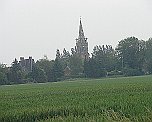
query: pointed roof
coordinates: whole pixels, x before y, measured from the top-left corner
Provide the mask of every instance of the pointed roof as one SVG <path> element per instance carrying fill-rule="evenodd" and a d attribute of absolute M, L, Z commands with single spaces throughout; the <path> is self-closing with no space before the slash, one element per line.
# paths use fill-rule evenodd
<path fill-rule="evenodd" d="M 85 38 L 82 25 L 81 18 L 80 19 L 79 32 L 79 39 Z"/>

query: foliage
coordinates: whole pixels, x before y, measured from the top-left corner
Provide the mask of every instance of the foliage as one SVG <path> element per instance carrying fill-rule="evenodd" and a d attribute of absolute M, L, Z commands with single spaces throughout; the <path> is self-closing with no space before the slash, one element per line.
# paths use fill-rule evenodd
<path fill-rule="evenodd" d="M 76 55 L 72 55 L 69 60 L 69 65 L 71 69 L 71 74 L 74 75 L 79 75 L 83 73 L 83 61 L 79 56 L 75 54 Z"/>
<path fill-rule="evenodd" d="M 52 73 L 54 62 L 54 60 L 51 60 L 51 61 L 46 58 L 43 59 L 41 59 L 36 62 L 36 65 L 46 73 L 43 74 L 45 74 L 47 78 L 46 78 L 48 82 L 54 81 L 52 79 Z"/>
<path fill-rule="evenodd" d="M 121 61 L 119 62 L 122 62 L 122 68 L 127 67 L 134 69 L 136 69 L 140 70 L 143 62 L 143 54 L 145 46 L 145 45 L 144 41 L 140 40 L 137 40 L 139 39 L 134 37 L 130 37 L 126 39 L 120 41 L 116 49 L 118 56 L 118 57 Z"/>
<path fill-rule="evenodd" d="M 93 50 L 92 57 L 94 59 L 101 65 L 101 67 L 107 71 L 109 71 L 114 70 L 115 64 L 114 66 L 115 62 L 115 52 L 111 45 L 101 45 L 103 46 L 98 45 L 100 46 L 95 46 Z"/>
<path fill-rule="evenodd" d="M 95 60 L 96 59 L 90 58 L 88 62 L 86 59 L 84 66 L 84 70 L 86 77 L 94 78 L 103 77 L 107 74 L 106 73 L 105 69 L 100 66 L 100 63 Z"/>
<path fill-rule="evenodd" d="M 101 46 L 99 45 L 100 46 L 95 46 L 93 50 L 92 57 L 93 58 L 89 58 L 91 59 L 85 61 L 84 67 L 85 71 L 84 71 L 87 77 L 103 77 L 107 75 L 107 72 L 111 71 L 115 69 L 115 53 L 113 48 L 111 48 L 113 47 L 109 45 L 103 46 L 105 45 Z"/>
<path fill-rule="evenodd" d="M 145 57 L 144 68 L 145 73 L 148 74 L 152 74 L 152 38 L 150 38 L 146 43 Z"/>
<path fill-rule="evenodd" d="M 62 52 L 62 54 L 59 49 L 57 49 L 56 54 L 56 59 L 54 60 L 49 60 L 46 55 L 44 58 L 37 61 L 34 66 L 32 72 L 31 71 L 25 71 L 25 67 L 21 67 L 21 64 L 15 59 L 12 63 L 11 67 L 7 67 L 2 65 L 0 65 L 0 84 L 15 84 L 31 82 L 50 82 L 62 80 L 69 78 L 85 78 L 83 77 L 93 78 L 108 77 L 108 76 L 112 77 L 117 75 L 120 76 L 135 76 L 148 74 L 152 74 L 152 37 L 151 39 L 150 37 L 148 41 L 140 40 L 135 37 L 129 37 L 125 39 L 123 39 L 120 41 L 115 49 L 113 49 L 111 45 L 103 45 L 95 46 L 92 52 L 90 57 L 86 59 L 82 58 L 83 57 L 78 54 L 77 54 L 75 49 L 73 47 L 71 50 L 71 54 L 64 48 Z M 68 67 L 69 69 L 68 77 L 66 74 L 66 70 L 64 70 Z"/>
<path fill-rule="evenodd" d="M 33 67 L 32 72 L 29 72 L 28 77 L 31 78 L 32 81 L 34 82 L 38 82 L 38 83 L 42 82 L 46 82 L 47 80 L 46 74 L 45 74 L 44 70 L 39 67 L 35 64 Z"/>
<path fill-rule="evenodd" d="M 134 69 L 125 67 L 123 70 L 123 75 L 126 76 L 139 76 L 145 74 L 143 72 L 137 69 Z"/>
<path fill-rule="evenodd" d="M 55 81 L 61 80 L 61 78 L 62 78 L 64 74 L 62 65 L 60 61 L 60 59 L 56 58 L 52 69 L 52 80 Z"/>
<path fill-rule="evenodd" d="M 8 70 L 6 66 L 7 65 L 1 64 L 0 65 L 0 85 L 4 84 L 8 84 L 7 74 L 7 70 Z"/>
<path fill-rule="evenodd" d="M 17 83 L 15 84 L 23 83 L 24 73 L 21 69 L 21 67 L 18 62 L 16 58 L 15 59 L 12 64 L 12 66 L 11 66 L 9 71 L 8 72 L 8 80 L 12 83 Z"/>

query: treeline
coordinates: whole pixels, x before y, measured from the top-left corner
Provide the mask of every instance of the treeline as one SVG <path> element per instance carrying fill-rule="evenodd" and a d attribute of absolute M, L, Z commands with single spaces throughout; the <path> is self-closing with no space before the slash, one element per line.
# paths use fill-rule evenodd
<path fill-rule="evenodd" d="M 0 84 L 14 84 L 32 82 L 50 82 L 63 80 L 69 78 L 78 78 L 82 77 L 91 78 L 108 77 L 113 76 L 135 76 L 139 75 L 152 74 L 152 38 L 146 41 L 133 37 L 129 37 L 120 41 L 115 49 L 113 49 L 113 47 L 109 45 L 95 46 L 91 54 L 89 59 L 84 59 L 80 58 L 80 56 L 73 51 L 75 50 L 71 50 L 71 55 L 65 48 L 61 54 L 59 50 L 56 51 L 56 56 L 55 60 L 49 60 L 46 55 L 43 59 L 38 60 L 34 65 L 31 72 L 26 72 L 22 70 L 22 68 L 16 58 L 15 60 L 14 60 L 11 67 L 7 67 L 6 65 L 2 64 L 0 66 Z"/>
<path fill-rule="evenodd" d="M 138 40 L 140 39 L 133 37 L 131 37 L 120 41 L 116 48 L 114 49 L 110 46 L 95 46 L 93 50 L 92 56 L 89 60 L 84 63 L 84 70 L 87 77 L 93 77 L 112 76 L 117 75 L 130 76 L 134 76 L 147 74 L 151 74 L 152 72 L 152 39 L 151 37 L 148 41 Z"/>

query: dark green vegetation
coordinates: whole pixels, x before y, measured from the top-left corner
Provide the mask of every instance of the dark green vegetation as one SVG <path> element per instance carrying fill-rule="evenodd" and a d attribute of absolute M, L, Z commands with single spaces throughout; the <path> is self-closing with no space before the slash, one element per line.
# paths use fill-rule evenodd
<path fill-rule="evenodd" d="M 99 121 L 112 122 L 116 121 L 127 122 L 133 121 L 134 122 L 152 122 L 152 76 L 140 76 L 142 77 L 112 78 L 83 80 L 69 81 L 51 83 L 39 84 L 12 85 L 10 86 L 0 86 L 0 122 L 18 122 L 46 121 L 46 122 L 53 121 Z"/>
<path fill-rule="evenodd" d="M 63 80 L 71 78 L 97 78 L 111 76 L 109 77 L 120 76 L 136 76 L 148 74 L 152 74 L 152 38 L 146 41 L 140 40 L 137 38 L 133 37 L 129 37 L 120 41 L 116 48 L 114 50 L 111 45 L 95 46 L 89 58 L 85 59 L 84 59 L 73 50 L 71 50 L 71 54 L 64 48 L 63 52 L 62 53 L 58 50 L 57 49 L 56 55 L 56 59 L 54 60 L 49 60 L 46 56 L 42 59 L 38 60 L 33 66 L 31 71 L 28 72 L 24 70 L 24 67 L 22 68 L 16 58 L 13 62 L 11 67 L 8 67 L 4 65 L 0 65 L 0 83 L 1 85 L 6 84 L 18 84 L 30 82 L 51 82 Z"/>

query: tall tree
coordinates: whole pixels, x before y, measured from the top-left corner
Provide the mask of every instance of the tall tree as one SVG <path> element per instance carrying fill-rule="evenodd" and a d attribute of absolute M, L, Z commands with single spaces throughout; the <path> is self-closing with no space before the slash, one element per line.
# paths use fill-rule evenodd
<path fill-rule="evenodd" d="M 52 80 L 52 71 L 54 63 L 54 60 L 48 60 L 48 58 L 44 58 L 39 60 L 36 62 L 36 65 L 41 69 L 43 69 L 46 75 L 47 79 L 47 81 L 51 82 Z"/>
<path fill-rule="evenodd" d="M 83 61 L 81 57 L 80 57 L 76 54 L 75 54 L 71 56 L 69 60 L 69 66 L 71 69 L 71 74 L 75 76 L 82 75 L 83 73 L 84 68 L 83 67 Z"/>
<path fill-rule="evenodd" d="M 107 70 L 105 71 L 110 71 L 115 69 L 115 52 L 111 45 L 101 45 L 103 46 L 98 45 L 100 46 L 95 46 L 93 50 L 92 57 L 99 63 L 101 68 Z"/>
<path fill-rule="evenodd" d="M 54 62 L 54 64 L 52 70 L 52 80 L 55 81 L 61 80 L 61 79 L 64 75 L 63 68 L 61 62 L 57 57 Z"/>
<path fill-rule="evenodd" d="M 104 69 L 101 67 L 99 62 L 92 57 L 93 58 L 88 59 L 90 60 L 85 60 L 84 65 L 84 72 L 86 77 L 95 78 L 97 78 L 105 76 L 105 69 Z"/>
<path fill-rule="evenodd" d="M 12 65 L 8 74 L 8 77 L 9 81 L 13 82 L 14 83 L 23 83 L 24 74 L 23 73 L 21 69 L 21 67 L 16 58 L 15 59 L 12 64 Z"/>
<path fill-rule="evenodd" d="M 84 68 L 85 74 L 89 77 L 101 77 L 106 76 L 107 72 L 109 72 L 115 69 L 115 52 L 113 48 L 111 47 L 113 46 L 107 45 L 100 46 L 99 44 L 99 46 L 95 46 L 93 50 L 92 57 L 93 58 L 90 58 L 87 62 L 87 60 L 85 61 Z"/>
<path fill-rule="evenodd" d="M 152 74 L 152 38 L 149 38 L 148 42 L 147 40 L 146 43 L 145 56 L 145 58 L 143 59 L 145 59 L 143 67 L 144 67 L 144 70 L 146 74 Z"/>
<path fill-rule="evenodd" d="M 119 62 L 121 62 L 122 71 L 125 67 L 126 70 L 126 68 L 133 69 L 137 69 L 137 71 L 141 71 L 142 69 L 142 65 L 144 60 L 143 55 L 144 51 L 145 43 L 144 41 L 138 39 L 138 38 L 132 37 L 130 37 L 126 39 L 120 41 L 116 49 L 119 60 Z"/>
<path fill-rule="evenodd" d="M 2 64 L 0 64 L 0 85 L 4 84 L 8 84 L 9 83 L 7 77 L 8 67 L 7 69 L 6 65 Z"/>
<path fill-rule="evenodd" d="M 56 58 L 59 59 L 61 58 L 60 50 L 58 49 L 57 48 L 56 54 Z"/>
<path fill-rule="evenodd" d="M 60 61 L 62 65 L 63 70 L 64 69 L 68 66 L 69 66 L 69 62 L 70 56 L 69 50 L 68 52 L 64 47 L 63 52 L 63 53 L 61 57 Z"/>
<path fill-rule="evenodd" d="M 69 50 L 68 52 L 64 47 L 62 57 L 64 59 L 68 59 L 70 56 Z"/>
<path fill-rule="evenodd" d="M 29 78 L 33 81 L 31 82 L 36 82 L 40 83 L 47 82 L 47 77 L 45 72 L 44 69 L 40 68 L 37 64 L 34 64 L 32 71 L 33 72 L 29 72 L 28 77 Z"/>

